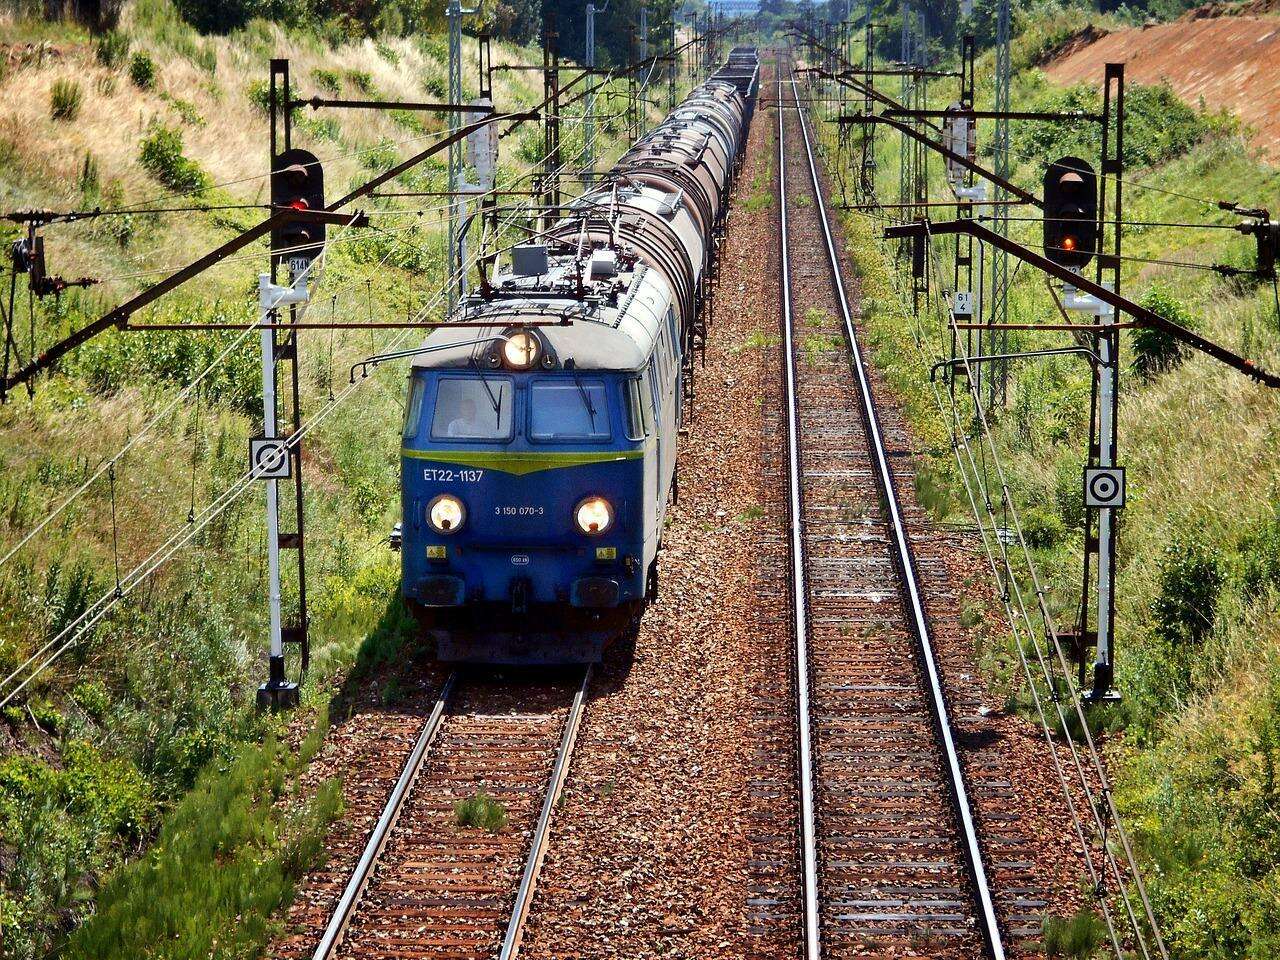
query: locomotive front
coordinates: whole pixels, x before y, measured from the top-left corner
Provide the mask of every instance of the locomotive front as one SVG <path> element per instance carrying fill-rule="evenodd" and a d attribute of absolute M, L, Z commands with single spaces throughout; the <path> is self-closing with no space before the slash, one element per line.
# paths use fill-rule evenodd
<path fill-rule="evenodd" d="M 626 373 L 644 363 L 637 350 L 623 337 L 600 337 L 590 346 L 567 329 L 521 326 L 482 332 L 443 330 L 432 335 L 441 349 L 419 359 L 413 370 L 402 446 L 403 592 L 436 642 L 439 659 L 495 663 L 588 662 L 599 659 L 605 641 L 635 618 L 644 593 L 646 563 L 643 504 L 645 427 L 638 401 L 638 375 Z"/>

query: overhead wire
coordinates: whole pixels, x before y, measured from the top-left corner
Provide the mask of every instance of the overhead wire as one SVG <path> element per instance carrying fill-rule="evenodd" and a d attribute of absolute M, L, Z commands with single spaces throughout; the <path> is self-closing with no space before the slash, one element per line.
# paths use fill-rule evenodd
<path fill-rule="evenodd" d="M 131 433 L 127 442 L 112 456 L 103 460 L 94 472 L 0 557 L 0 567 L 4 566 L 27 544 L 83 494 L 124 456 L 137 446 L 163 421 L 181 406 L 202 381 L 233 354 L 259 325 L 260 321 L 255 320 L 228 343 L 221 352 L 210 361 L 165 405 L 142 424 L 141 428 Z M 300 275 L 304 278 L 322 264 L 328 246 Z M 341 227 L 344 233 L 349 227 Z"/>
<path fill-rule="evenodd" d="M 0 681 L 1 709 L 100 621 L 115 604 L 126 597 L 142 582 L 162 566 L 252 485 L 258 474 L 253 468 L 243 474 L 191 519 L 183 522 L 176 532 L 131 570 L 120 578 L 117 586 L 100 597 Z M 285 438 L 284 445 L 290 451 L 366 380 L 353 380 L 298 429 Z M 29 672 L 17 685 L 6 691 L 7 687 L 37 661 L 42 659 L 41 663 Z M 443 290 L 422 311 L 436 306 L 443 297 Z"/>

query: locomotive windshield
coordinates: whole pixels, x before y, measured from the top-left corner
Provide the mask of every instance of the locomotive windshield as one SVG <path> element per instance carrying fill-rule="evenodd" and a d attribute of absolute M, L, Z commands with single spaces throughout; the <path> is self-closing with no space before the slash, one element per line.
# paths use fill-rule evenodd
<path fill-rule="evenodd" d="M 533 382 L 530 389 L 530 437 L 535 440 L 571 440 L 602 441 L 610 439 L 611 432 L 605 386 L 601 380 L 584 379 L 576 377 L 569 379 L 541 379 Z"/>
<path fill-rule="evenodd" d="M 509 378 L 497 376 L 441 378 L 438 383 L 436 404 L 432 424 L 432 437 L 439 439 L 507 440 L 511 438 L 513 417 L 512 384 Z"/>

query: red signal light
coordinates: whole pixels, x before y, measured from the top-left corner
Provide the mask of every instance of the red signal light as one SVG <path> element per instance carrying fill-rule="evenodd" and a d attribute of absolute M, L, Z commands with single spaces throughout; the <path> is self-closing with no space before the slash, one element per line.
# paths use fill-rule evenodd
<path fill-rule="evenodd" d="M 308 204 L 305 199 L 298 198 L 287 204 L 288 208 L 296 210 L 303 211 L 310 209 Z"/>
<path fill-rule="evenodd" d="M 1077 245 L 1074 237 L 1068 235 L 1061 240 L 1061 248 L 1066 251 L 1074 251 Z"/>

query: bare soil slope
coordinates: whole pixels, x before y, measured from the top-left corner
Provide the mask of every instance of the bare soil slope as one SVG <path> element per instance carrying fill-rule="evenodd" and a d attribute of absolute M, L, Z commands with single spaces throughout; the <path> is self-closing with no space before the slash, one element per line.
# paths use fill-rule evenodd
<path fill-rule="evenodd" d="M 1280 16 L 1217 16 L 1217 8 L 1198 9 L 1173 22 L 1112 32 L 1051 62 L 1045 69 L 1051 79 L 1060 83 L 1100 81 L 1105 62 L 1127 62 L 1126 78 L 1142 83 L 1168 82 L 1181 98 L 1195 104 L 1202 96 L 1208 106 L 1230 108 L 1253 130 L 1252 143 L 1268 152 L 1271 162 L 1280 164 Z"/>

